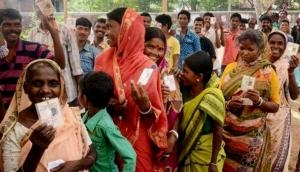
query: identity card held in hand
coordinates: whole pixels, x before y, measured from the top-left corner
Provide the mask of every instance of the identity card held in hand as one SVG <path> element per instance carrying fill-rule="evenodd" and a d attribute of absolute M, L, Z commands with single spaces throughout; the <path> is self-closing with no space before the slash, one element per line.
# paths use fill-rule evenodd
<path fill-rule="evenodd" d="M 241 88 L 241 90 L 245 91 L 245 92 L 250 89 L 254 89 L 255 81 L 255 77 L 251 77 L 251 76 L 244 75 L 242 79 Z"/>
<path fill-rule="evenodd" d="M 37 0 L 36 3 L 36 4 L 41 12 L 42 12 L 42 14 L 48 17 L 49 16 L 54 14 L 55 13 L 55 9 L 51 1 L 52 0 Z"/>
<path fill-rule="evenodd" d="M 299 48 L 299 44 L 294 43 L 290 42 L 288 42 L 286 47 L 285 54 L 287 59 L 290 60 L 291 56 L 296 55 L 297 55 Z"/>
<path fill-rule="evenodd" d="M 176 85 L 174 75 L 165 75 L 163 79 L 165 85 L 169 87 L 168 88 L 171 90 L 169 91 L 176 91 Z"/>
<path fill-rule="evenodd" d="M 140 76 L 140 78 L 138 80 L 137 84 L 142 84 L 140 85 L 145 86 L 148 82 L 153 72 L 153 68 L 145 68 Z"/>
<path fill-rule="evenodd" d="M 54 98 L 52 99 L 51 99 L 38 103 L 35 104 L 36 109 L 39 119 L 42 123 L 45 123 L 50 126 L 57 127 L 63 124 L 63 119 L 61 111 L 60 103 L 58 98 Z"/>

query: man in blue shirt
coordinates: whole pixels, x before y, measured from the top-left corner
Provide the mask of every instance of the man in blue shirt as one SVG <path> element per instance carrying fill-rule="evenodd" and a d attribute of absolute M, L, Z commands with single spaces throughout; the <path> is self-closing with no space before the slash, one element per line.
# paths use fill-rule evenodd
<path fill-rule="evenodd" d="M 189 31 L 188 25 L 190 21 L 190 12 L 189 12 L 185 10 L 182 10 L 178 13 L 177 18 L 178 22 L 180 26 L 180 32 L 178 33 L 176 33 L 176 38 L 179 40 L 180 44 L 180 56 L 178 66 L 179 69 L 182 69 L 185 58 L 194 53 L 195 52 L 200 51 L 201 49 L 200 43 L 198 35 L 190 30 Z"/>
<path fill-rule="evenodd" d="M 84 75 L 88 73 L 89 72 L 93 71 L 95 59 L 99 52 L 99 50 L 95 47 L 90 45 L 88 41 L 88 37 L 90 34 L 92 24 L 87 18 L 81 17 L 76 20 L 76 34 L 78 46 L 79 50 L 81 67 L 83 71 Z"/>

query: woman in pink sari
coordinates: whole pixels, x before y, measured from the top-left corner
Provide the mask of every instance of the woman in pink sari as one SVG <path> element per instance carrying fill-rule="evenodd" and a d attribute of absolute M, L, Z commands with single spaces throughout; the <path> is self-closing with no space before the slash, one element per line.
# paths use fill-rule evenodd
<path fill-rule="evenodd" d="M 136 171 L 141 172 L 145 172 L 158 171 L 162 170 L 160 162 L 158 162 L 162 152 L 167 148 L 167 119 L 163 105 L 160 76 L 159 69 L 153 61 L 143 54 L 144 46 L 144 38 L 145 30 L 143 24 L 143 20 L 141 16 L 133 10 L 129 8 L 118 8 L 107 14 L 108 20 L 108 43 L 112 47 L 96 58 L 95 67 L 95 71 L 103 71 L 111 75 L 115 83 L 115 98 L 110 100 L 108 110 L 114 121 L 120 129 L 121 133 L 131 142 L 137 154 L 137 167 Z M 139 85 L 137 89 L 134 83 L 137 83 L 144 69 L 150 70 L 150 77 L 144 86 Z"/>
<path fill-rule="evenodd" d="M 161 78 L 163 83 L 162 87 L 164 106 L 166 110 L 168 121 L 168 127 L 169 131 L 171 131 L 173 128 L 178 115 L 181 110 L 183 105 L 182 102 L 182 98 L 178 82 L 176 82 L 176 90 L 170 91 L 170 88 L 163 82 L 165 76 L 172 74 L 168 72 L 168 63 L 165 56 L 167 51 L 167 43 L 166 38 L 164 34 L 159 28 L 153 27 L 146 28 L 145 41 L 145 47 L 144 54 L 146 55 L 156 63 L 160 70 Z M 164 161 L 165 167 L 165 171 L 172 172 L 177 170 L 177 161 L 178 161 L 176 148 L 172 148 L 171 148 L 170 144 L 165 156 L 168 158 Z M 168 136 L 168 140 L 174 139 L 177 140 L 177 138 L 172 138 L 174 135 L 169 132 Z"/>

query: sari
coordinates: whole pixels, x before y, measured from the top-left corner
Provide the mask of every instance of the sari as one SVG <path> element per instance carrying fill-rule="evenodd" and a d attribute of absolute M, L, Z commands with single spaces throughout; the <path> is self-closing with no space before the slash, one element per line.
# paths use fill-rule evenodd
<path fill-rule="evenodd" d="M 62 109 L 62 114 L 64 123 L 56 128 L 55 137 L 43 154 L 43 155 L 37 167 L 36 171 L 41 172 L 47 172 L 48 163 L 60 159 L 66 161 L 81 160 L 87 153 L 91 142 L 84 125 L 81 121 L 80 113 L 74 113 L 77 111 L 69 108 L 66 102 L 67 98 L 65 90 L 63 77 L 59 66 L 53 61 L 45 59 L 36 60 L 28 64 L 21 75 L 17 83 L 17 88 L 10 105 L 1 124 L 0 129 L 2 136 L 0 142 L 1 147 L 0 154 L 0 171 L 17 171 L 22 166 L 26 159 L 28 154 L 31 150 L 32 144 L 29 138 L 34 129 L 37 127 L 40 122 L 38 121 L 29 128 L 27 128 L 18 122 L 18 114 L 32 104 L 23 88 L 28 68 L 32 65 L 41 62 L 49 64 L 60 72 L 61 93 L 59 98 Z"/>
<path fill-rule="evenodd" d="M 176 89 L 175 91 L 171 91 L 169 95 L 164 101 L 164 105 L 166 112 L 168 124 L 168 131 L 172 130 L 174 126 L 175 122 L 178 117 L 178 116 L 181 111 L 183 106 L 182 99 L 182 95 L 181 95 L 179 82 L 175 79 Z M 170 157 L 169 157 L 164 161 L 165 171 L 170 172 L 177 172 L 178 160 L 177 143 L 174 147 L 173 152 L 170 153 Z M 166 48 L 165 55 L 165 56 L 157 61 L 156 63 L 159 68 L 162 81 L 164 76 L 168 75 L 168 64 L 166 56 L 167 56 L 167 52 L 168 50 Z M 167 47 L 167 44 L 165 44 L 165 47 Z"/>
<path fill-rule="evenodd" d="M 203 132 L 207 119 L 210 118 L 214 121 L 223 127 L 225 116 L 225 102 L 222 91 L 216 87 L 219 83 L 219 79 L 214 73 L 213 76 L 208 83 L 207 88 L 198 95 L 192 99 L 185 102 L 183 109 L 183 114 L 179 129 L 180 136 L 181 150 L 179 156 L 179 171 L 186 172 L 194 172 L 198 171 L 205 172 L 209 170 L 209 165 L 210 165 L 213 147 L 213 132 Z M 222 143 L 217 158 L 217 165 L 218 171 L 222 171 L 224 160 L 225 160 L 224 143 Z"/>
<path fill-rule="evenodd" d="M 276 73 L 278 74 L 280 94 L 281 103 L 279 109 L 276 113 L 269 113 L 267 117 L 267 125 L 270 129 L 271 133 L 271 148 L 272 170 L 275 172 L 288 171 L 289 157 L 290 152 L 291 148 L 290 144 L 291 142 L 291 109 L 289 105 L 287 97 L 288 89 L 288 73 L 289 63 L 284 55 L 272 64 L 276 67 Z M 286 36 L 283 32 L 279 31 L 273 31 L 272 33 L 280 34 L 285 38 L 285 42 L 287 42 Z"/>
<path fill-rule="evenodd" d="M 223 138 L 225 142 L 226 159 L 224 165 L 223 171 L 227 172 L 228 171 L 264 172 L 271 171 L 271 163 L 269 155 L 270 151 L 270 132 L 266 125 L 266 120 L 267 112 L 262 111 L 260 108 L 253 106 L 245 106 L 241 109 L 233 112 L 227 111 L 225 120 Z M 255 90 L 259 91 L 261 97 L 265 100 L 274 102 L 279 104 L 280 102 L 277 76 L 270 63 L 266 58 L 260 57 L 255 61 L 250 64 L 246 64 L 243 62 L 229 64 L 225 70 L 221 80 L 221 88 L 223 91 L 226 102 L 227 101 L 241 98 L 242 91 L 240 89 L 243 75 L 255 77 Z"/>
<path fill-rule="evenodd" d="M 157 65 L 143 53 L 144 47 L 144 40 L 145 30 L 142 17 L 132 9 L 127 8 L 123 17 L 118 36 L 118 48 L 112 47 L 104 52 L 95 59 L 95 71 L 102 71 L 107 73 L 113 78 L 115 85 L 115 97 L 121 102 L 127 101 L 127 107 L 123 114 L 111 114 L 112 117 L 115 123 L 119 128 L 121 132 L 129 141 L 133 146 L 137 154 L 137 159 L 136 172 L 142 172 L 157 171 L 162 169 L 161 164 L 157 161 L 167 147 L 167 118 L 163 104 L 161 88 L 160 74 Z M 131 80 L 137 82 L 142 72 L 146 68 L 152 68 L 153 71 L 148 82 L 144 87 L 145 91 L 148 93 L 156 119 L 154 122 L 150 121 L 148 117 L 142 117 L 139 112 L 139 108 L 134 101 L 131 95 L 131 89 L 130 84 Z"/>

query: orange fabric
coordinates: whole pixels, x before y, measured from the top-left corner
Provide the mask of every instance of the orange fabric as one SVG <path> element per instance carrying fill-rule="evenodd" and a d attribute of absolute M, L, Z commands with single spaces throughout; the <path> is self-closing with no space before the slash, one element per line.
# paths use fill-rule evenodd
<path fill-rule="evenodd" d="M 90 140 L 84 125 L 81 121 L 79 110 L 71 109 L 66 102 L 67 98 L 65 92 L 64 82 L 60 68 L 55 62 L 47 59 L 40 59 L 34 61 L 27 65 L 20 77 L 17 83 L 16 91 L 9 107 L 3 120 L 0 125 L 0 133 L 4 135 L 0 138 L 0 171 L 4 169 L 3 158 L 3 149 L 5 142 L 14 142 L 11 140 L 7 140 L 7 136 L 12 132 L 17 123 L 19 114 L 21 112 L 32 104 L 24 90 L 23 86 L 26 78 L 26 74 L 29 67 L 36 63 L 42 62 L 50 64 L 54 68 L 59 72 L 61 88 L 61 93 L 59 99 L 61 104 L 62 110 L 61 110 L 64 121 L 63 125 L 56 128 L 55 138 L 50 144 L 43 154 L 36 171 L 41 172 L 47 172 L 47 166 L 49 162 L 56 160 L 61 159 L 65 161 L 80 160 L 87 154 L 91 140 Z M 14 146 L 11 151 L 16 151 L 15 148 L 20 149 L 20 157 L 19 161 L 18 166 L 21 167 L 26 159 L 31 149 L 32 144 L 29 138 L 32 132 L 35 128 L 39 126 L 40 122 L 38 121 L 30 127 L 31 128 L 24 132 L 24 136 L 21 140 L 18 146 Z"/>
<path fill-rule="evenodd" d="M 235 33 L 231 32 L 231 30 L 226 30 L 228 31 L 224 31 L 225 43 L 224 50 L 223 62 L 222 63 L 223 65 L 227 65 L 231 63 L 235 62 L 237 57 L 239 48 L 238 48 L 236 40 L 237 38 L 240 34 L 240 30 Z"/>
<path fill-rule="evenodd" d="M 122 102 L 125 98 L 128 102 L 127 105 L 127 109 L 124 113 L 122 119 L 118 117 L 118 114 L 112 114 L 114 121 L 118 126 L 123 134 L 133 145 L 137 154 L 137 171 L 152 171 L 154 168 L 153 162 L 157 157 L 159 153 L 167 147 L 167 140 L 166 136 L 167 130 L 167 119 L 163 105 L 161 90 L 160 84 L 161 85 L 159 69 L 152 60 L 143 54 L 144 46 L 144 37 L 145 31 L 142 17 L 132 9 L 128 8 L 123 17 L 118 37 L 117 47 L 112 47 L 97 57 L 95 63 L 95 71 L 104 71 L 113 77 L 115 85 L 115 97 Z M 151 77 L 148 82 L 144 87 L 149 96 L 156 118 L 156 122 L 149 121 L 147 117 L 141 117 L 138 106 L 135 103 L 131 96 L 130 80 L 137 82 L 144 68 L 153 68 L 154 70 Z"/>

